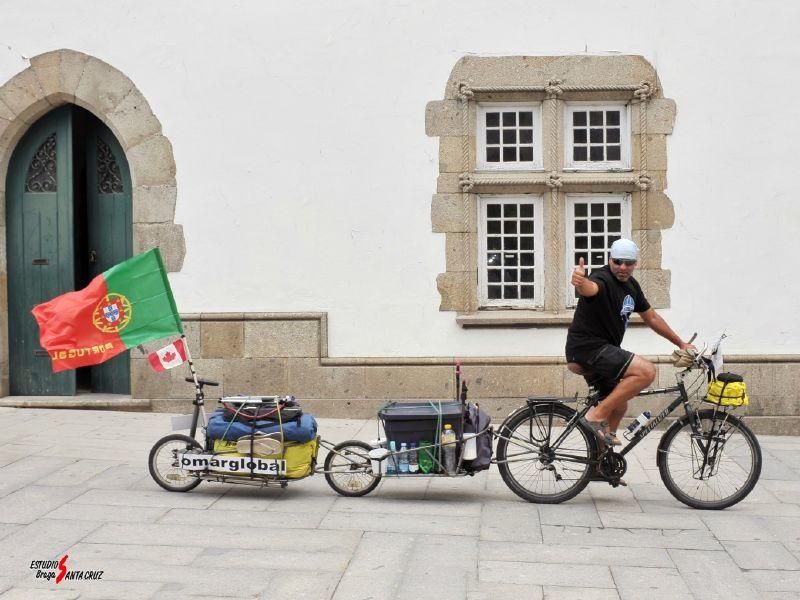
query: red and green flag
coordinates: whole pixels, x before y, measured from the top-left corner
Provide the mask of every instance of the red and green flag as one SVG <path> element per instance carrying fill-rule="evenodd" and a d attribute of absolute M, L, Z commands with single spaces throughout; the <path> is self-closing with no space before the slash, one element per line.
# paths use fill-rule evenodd
<path fill-rule="evenodd" d="M 82 290 L 67 293 L 34 307 L 32 312 L 40 328 L 40 344 L 50 355 L 54 372 L 102 363 L 132 347 L 151 341 L 184 333 L 159 250 L 155 248 L 114 266 L 96 277 Z"/>

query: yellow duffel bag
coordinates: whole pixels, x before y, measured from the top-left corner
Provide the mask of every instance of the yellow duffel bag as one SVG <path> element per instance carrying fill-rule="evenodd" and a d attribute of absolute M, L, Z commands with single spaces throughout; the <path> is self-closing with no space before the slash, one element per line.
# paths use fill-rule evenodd
<path fill-rule="evenodd" d="M 724 406 L 743 406 L 749 404 L 749 398 L 746 392 L 746 386 L 742 376 L 732 373 L 721 373 L 709 384 L 707 393 L 705 400 L 712 403 Z"/>
<path fill-rule="evenodd" d="M 315 438 L 307 442 L 294 442 L 290 441 L 283 444 L 283 454 L 272 454 L 268 455 L 254 454 L 254 457 L 274 460 L 281 459 L 286 460 L 286 477 L 290 479 L 304 477 L 311 474 L 317 455 L 319 438 Z M 214 440 L 214 453 L 230 457 L 244 457 L 249 456 L 237 452 L 236 441 L 220 440 Z"/>

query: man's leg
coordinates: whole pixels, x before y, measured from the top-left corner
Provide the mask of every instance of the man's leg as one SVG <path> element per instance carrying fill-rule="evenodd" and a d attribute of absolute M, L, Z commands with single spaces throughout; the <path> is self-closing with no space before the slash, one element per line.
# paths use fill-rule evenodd
<path fill-rule="evenodd" d="M 627 401 L 625 406 L 619 409 L 614 409 L 608 418 L 609 426 L 609 431 L 615 434 L 620 423 L 624 417 L 627 410 Z"/>
<path fill-rule="evenodd" d="M 656 370 L 654 364 L 639 356 L 634 356 L 620 381 L 614 389 L 599 405 L 594 407 L 587 413 L 586 418 L 591 421 L 609 421 L 609 431 L 615 431 L 627 409 L 627 403 L 641 391 L 651 385 L 656 376 Z"/>

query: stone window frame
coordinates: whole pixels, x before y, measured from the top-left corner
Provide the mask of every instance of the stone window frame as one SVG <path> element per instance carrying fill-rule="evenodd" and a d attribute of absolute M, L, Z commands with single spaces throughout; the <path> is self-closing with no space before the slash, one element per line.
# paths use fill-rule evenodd
<path fill-rule="evenodd" d="M 441 296 L 440 311 L 453 311 L 460 326 L 562 326 L 570 323 L 574 309 L 567 309 L 561 274 L 567 266 L 564 234 L 565 194 L 579 192 L 628 192 L 632 198 L 632 237 L 642 249 L 637 277 L 654 308 L 669 308 L 670 271 L 661 265 L 661 230 L 670 228 L 674 221 L 673 205 L 665 193 L 667 184 L 666 136 L 672 133 L 675 114 L 675 102 L 663 96 L 656 71 L 644 57 L 632 55 L 605 56 L 556 56 L 462 57 L 452 69 L 443 100 L 429 102 L 426 108 L 426 135 L 439 138 L 439 174 L 431 208 L 432 231 L 446 235 L 446 270 L 435 279 Z M 546 263 L 545 302 L 541 310 L 517 309 L 494 310 L 478 307 L 477 195 L 538 193 L 544 196 Z M 480 102 L 543 102 L 544 172 L 480 172 L 476 170 L 476 105 Z M 629 103 L 630 107 L 631 163 L 630 171 L 565 171 L 562 127 L 565 101 Z"/>
<path fill-rule="evenodd" d="M 542 106 L 541 102 L 503 102 L 497 103 L 487 102 L 476 105 L 476 171 L 488 172 L 503 171 L 543 171 L 543 166 Z M 533 160 L 528 162 L 504 162 L 492 163 L 480 158 L 485 156 L 486 142 L 486 127 L 481 116 L 499 107 L 508 107 L 519 111 L 524 108 L 530 108 L 534 115 L 534 120 L 532 125 L 533 135 Z"/>
<path fill-rule="evenodd" d="M 543 273 L 542 261 L 543 257 L 542 246 L 544 242 L 543 211 L 544 198 L 539 194 L 528 194 L 498 195 L 492 194 L 478 197 L 478 255 L 482 256 L 490 252 L 486 247 L 486 238 L 487 234 L 484 230 L 483 206 L 486 202 L 497 201 L 503 203 L 510 201 L 518 201 L 531 202 L 534 207 L 534 229 L 533 233 L 534 243 L 534 268 L 535 274 L 534 291 L 534 298 L 527 300 L 489 300 L 488 295 L 486 274 L 487 268 L 478 270 L 480 306 L 505 307 L 537 307 L 543 304 L 543 288 L 541 280 Z"/>

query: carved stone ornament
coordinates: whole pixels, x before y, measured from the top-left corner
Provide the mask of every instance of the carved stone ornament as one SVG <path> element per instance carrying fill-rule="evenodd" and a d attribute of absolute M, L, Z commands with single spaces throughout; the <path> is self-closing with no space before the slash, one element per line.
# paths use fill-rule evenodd
<path fill-rule="evenodd" d="M 550 79 L 545 86 L 545 91 L 549 99 L 550 98 L 557 98 L 564 93 L 563 85 L 563 81 L 560 79 Z"/>
<path fill-rule="evenodd" d="M 548 174 L 546 182 L 547 186 L 552 189 L 556 189 L 563 186 L 562 176 L 558 172 L 553 171 Z"/>
<path fill-rule="evenodd" d="M 463 82 L 459 82 L 457 85 L 457 95 L 460 100 L 464 101 L 468 101 L 474 97 L 474 93 L 469 83 Z"/>
<path fill-rule="evenodd" d="M 463 192 L 469 192 L 473 189 L 475 185 L 475 181 L 471 173 L 461 173 L 459 176 L 459 184 Z"/>

